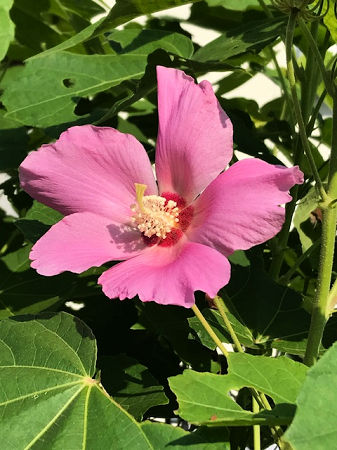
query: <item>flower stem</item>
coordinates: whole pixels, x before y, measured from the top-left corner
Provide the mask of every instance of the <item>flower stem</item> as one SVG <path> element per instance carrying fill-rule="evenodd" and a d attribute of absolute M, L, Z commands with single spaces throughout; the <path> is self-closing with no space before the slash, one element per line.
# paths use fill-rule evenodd
<path fill-rule="evenodd" d="M 307 137 L 305 124 L 302 115 L 300 105 L 297 94 L 294 68 L 292 56 L 292 49 L 294 30 L 295 29 L 298 11 L 297 9 L 292 9 L 288 22 L 286 33 L 286 49 L 287 71 L 291 94 L 296 120 L 298 124 L 301 142 L 310 165 L 316 184 L 317 189 L 322 200 L 324 201 L 327 199 L 327 195 L 320 177 L 311 151 L 310 144 Z"/>
<path fill-rule="evenodd" d="M 222 352 L 227 358 L 228 356 L 228 352 L 209 324 L 197 306 L 194 304 L 191 309 L 192 309 L 194 313 L 201 323 L 209 335 Z"/>
<path fill-rule="evenodd" d="M 331 298 L 329 294 L 330 289 L 336 232 L 337 210 L 336 206 L 337 190 L 337 97 L 335 92 L 333 98 L 333 116 L 331 154 L 329 168 L 328 191 L 328 198 L 322 205 L 323 212 L 322 225 L 322 238 L 319 268 L 316 296 L 312 311 L 311 320 L 306 351 L 304 359 L 305 364 L 310 366 L 314 364 L 318 358 L 319 350 L 325 326 L 330 313 L 329 309 Z"/>
<path fill-rule="evenodd" d="M 254 450 L 261 450 L 260 428 L 260 426 L 258 425 L 254 425 L 253 428 L 253 434 Z M 255 398 L 253 396 L 252 398 L 252 409 L 254 413 L 258 413 L 259 411 L 259 405 Z"/>
<path fill-rule="evenodd" d="M 238 352 L 243 353 L 244 351 L 238 338 L 229 320 L 225 311 L 225 309 L 223 301 L 219 296 L 216 296 L 213 300 L 221 316 L 230 335 L 234 344 L 235 344 L 236 348 Z"/>

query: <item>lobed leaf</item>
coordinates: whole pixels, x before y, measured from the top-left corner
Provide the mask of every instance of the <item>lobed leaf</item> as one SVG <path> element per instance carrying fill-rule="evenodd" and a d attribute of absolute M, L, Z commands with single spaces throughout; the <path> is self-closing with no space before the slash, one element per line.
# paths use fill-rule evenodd
<path fill-rule="evenodd" d="M 0 407 L 2 420 L 0 430 L 1 443 L 7 448 L 45 448 L 46 442 L 50 448 L 111 448 L 112 443 L 117 448 L 154 449 L 139 424 L 111 398 L 106 393 L 98 381 L 92 378 L 95 370 L 96 354 L 96 342 L 90 329 L 78 319 L 65 313 L 58 314 L 46 314 L 39 317 L 31 316 L 24 316 L 3 320 L 0 324 Z"/>
<path fill-rule="evenodd" d="M 185 419 L 195 424 L 205 424 L 238 426 L 260 424 L 266 425 L 290 423 L 295 410 L 292 404 L 295 400 L 306 372 L 306 366 L 295 362 L 285 357 L 275 359 L 261 356 L 254 356 L 246 354 L 230 354 L 228 358 L 229 365 L 228 370 L 228 375 L 218 375 L 207 373 L 199 373 L 187 369 L 183 374 L 169 379 L 169 383 L 171 388 L 177 396 L 177 400 L 179 404 L 179 415 Z M 272 411 L 265 411 L 255 414 L 245 410 L 230 397 L 229 391 L 241 389 L 243 387 L 249 387 L 254 388 L 271 396 L 277 405 Z"/>

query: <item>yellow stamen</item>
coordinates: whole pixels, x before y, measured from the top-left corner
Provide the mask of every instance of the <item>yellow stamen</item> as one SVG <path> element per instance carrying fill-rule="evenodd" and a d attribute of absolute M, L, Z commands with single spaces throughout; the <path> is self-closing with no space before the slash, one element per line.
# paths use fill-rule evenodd
<path fill-rule="evenodd" d="M 139 207 L 139 209 L 143 214 L 145 211 L 145 209 L 143 203 L 143 198 L 147 185 L 143 184 L 135 183 L 136 197 L 137 202 Z"/>

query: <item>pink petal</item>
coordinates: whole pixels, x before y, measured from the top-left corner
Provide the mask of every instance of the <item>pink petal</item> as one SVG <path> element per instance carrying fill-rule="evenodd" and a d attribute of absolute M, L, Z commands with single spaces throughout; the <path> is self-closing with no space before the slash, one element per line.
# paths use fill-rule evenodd
<path fill-rule="evenodd" d="M 150 162 L 143 147 L 133 136 L 120 133 L 116 129 L 86 125 L 73 127 L 64 132 L 55 143 L 44 145 L 37 151 L 30 154 L 21 165 L 20 170 L 21 185 L 33 198 L 65 214 L 88 211 L 99 214 L 122 221 L 130 215 L 130 205 L 135 202 L 135 191 L 134 182 L 141 183 L 148 185 L 146 194 L 157 194 L 157 189 Z"/>
<path fill-rule="evenodd" d="M 228 117 L 221 108 L 214 94 L 210 82 L 204 81 L 198 85 L 194 83 L 193 79 L 181 71 L 157 66 L 158 93 L 159 129 L 156 153 L 156 170 L 160 192 L 176 192 L 184 198 L 189 203 L 224 169 L 232 157 L 232 125 Z"/>
<path fill-rule="evenodd" d="M 38 273 L 48 276 L 58 274 L 64 271 L 71 271 L 79 274 L 93 266 L 99 266 L 107 261 L 116 260 L 123 260 L 139 254 L 145 246 L 140 232 L 127 226 L 113 223 L 108 218 L 87 212 L 68 215 L 55 225 L 34 245 L 30 254 L 30 259 L 33 260 L 31 266 L 36 269 Z"/>
<path fill-rule="evenodd" d="M 246 159 L 236 163 L 209 185 L 194 204 L 194 218 L 191 226 L 187 231 L 188 238 L 193 241 L 208 245 L 227 255 L 238 249 L 246 249 L 266 241 L 271 238 L 279 232 L 284 222 L 285 212 L 284 208 L 279 205 L 289 202 L 292 198 L 288 193 L 289 189 L 296 184 L 301 184 L 304 176 L 298 167 L 289 168 L 271 165 L 259 159 Z"/>
<path fill-rule="evenodd" d="M 205 292 L 211 297 L 215 297 L 219 289 L 229 282 L 230 274 L 230 265 L 227 259 L 214 249 L 196 243 L 186 242 L 167 248 L 150 248 L 138 256 L 115 266 L 103 273 L 97 282 L 102 285 L 103 291 L 109 298 L 132 298 L 137 295 L 143 302 L 152 301 L 162 304 L 167 304 L 191 307 L 194 303 L 194 291 L 199 290 Z"/>

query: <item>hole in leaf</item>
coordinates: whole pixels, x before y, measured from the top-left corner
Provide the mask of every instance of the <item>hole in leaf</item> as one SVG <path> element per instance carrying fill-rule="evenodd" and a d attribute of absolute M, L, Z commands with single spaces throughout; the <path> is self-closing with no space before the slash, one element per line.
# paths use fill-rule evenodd
<path fill-rule="evenodd" d="M 63 84 L 66 88 L 70 88 L 70 87 L 74 86 L 75 82 L 75 81 L 69 78 L 64 79 L 62 80 Z"/>

